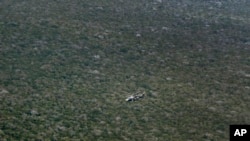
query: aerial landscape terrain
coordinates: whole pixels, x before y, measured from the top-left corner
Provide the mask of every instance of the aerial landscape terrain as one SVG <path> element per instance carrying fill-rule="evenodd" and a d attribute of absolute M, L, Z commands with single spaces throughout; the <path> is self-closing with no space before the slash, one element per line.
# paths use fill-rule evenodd
<path fill-rule="evenodd" d="M 103 0 L 0 0 L 0 141 L 47 141 L 51 140 L 66 141 L 72 140 L 77 141 L 229 141 L 229 124 L 250 124 L 250 0 Z M 136 100 L 128 100 L 131 96 L 136 95 Z"/>

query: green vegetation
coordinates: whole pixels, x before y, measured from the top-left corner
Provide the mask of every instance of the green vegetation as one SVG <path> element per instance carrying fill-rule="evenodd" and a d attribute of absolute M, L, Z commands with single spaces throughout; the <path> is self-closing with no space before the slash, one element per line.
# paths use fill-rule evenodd
<path fill-rule="evenodd" d="M 229 136 L 228 130 L 230 124 L 249 124 L 250 118 L 249 92 L 250 88 L 250 1 L 222 0 L 199 1 L 195 0 L 178 1 L 172 0 L 83 0 L 62 0 L 58 1 L 42 0 L 38 1 L 28 0 L 23 1 L 3 0 L 0 3 L 0 140 L 61 140 L 116 141 L 124 140 L 133 141 L 167 141 L 227 141 Z M 147 94 L 144 98 L 134 102 L 125 102 L 126 97 L 142 89 Z"/>

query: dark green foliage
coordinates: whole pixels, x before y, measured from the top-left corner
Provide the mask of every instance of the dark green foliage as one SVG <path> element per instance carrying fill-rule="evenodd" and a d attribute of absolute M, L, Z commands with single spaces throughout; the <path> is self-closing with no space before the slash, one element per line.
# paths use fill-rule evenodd
<path fill-rule="evenodd" d="M 229 124 L 249 124 L 249 105 L 250 73 L 249 69 L 250 53 L 249 2 L 236 0 L 226 1 L 204 1 L 190 0 L 186 1 L 164 0 L 160 1 L 154 0 L 83 0 L 38 1 L 28 0 L 24 1 L 4 0 L 0 2 L 0 23 L 0 140 L 94 140 L 98 141 L 123 140 L 177 141 L 184 140 L 228 141 L 228 130 Z M 125 98 L 139 91 L 146 91 L 144 98 L 134 102 L 126 102 Z"/>

